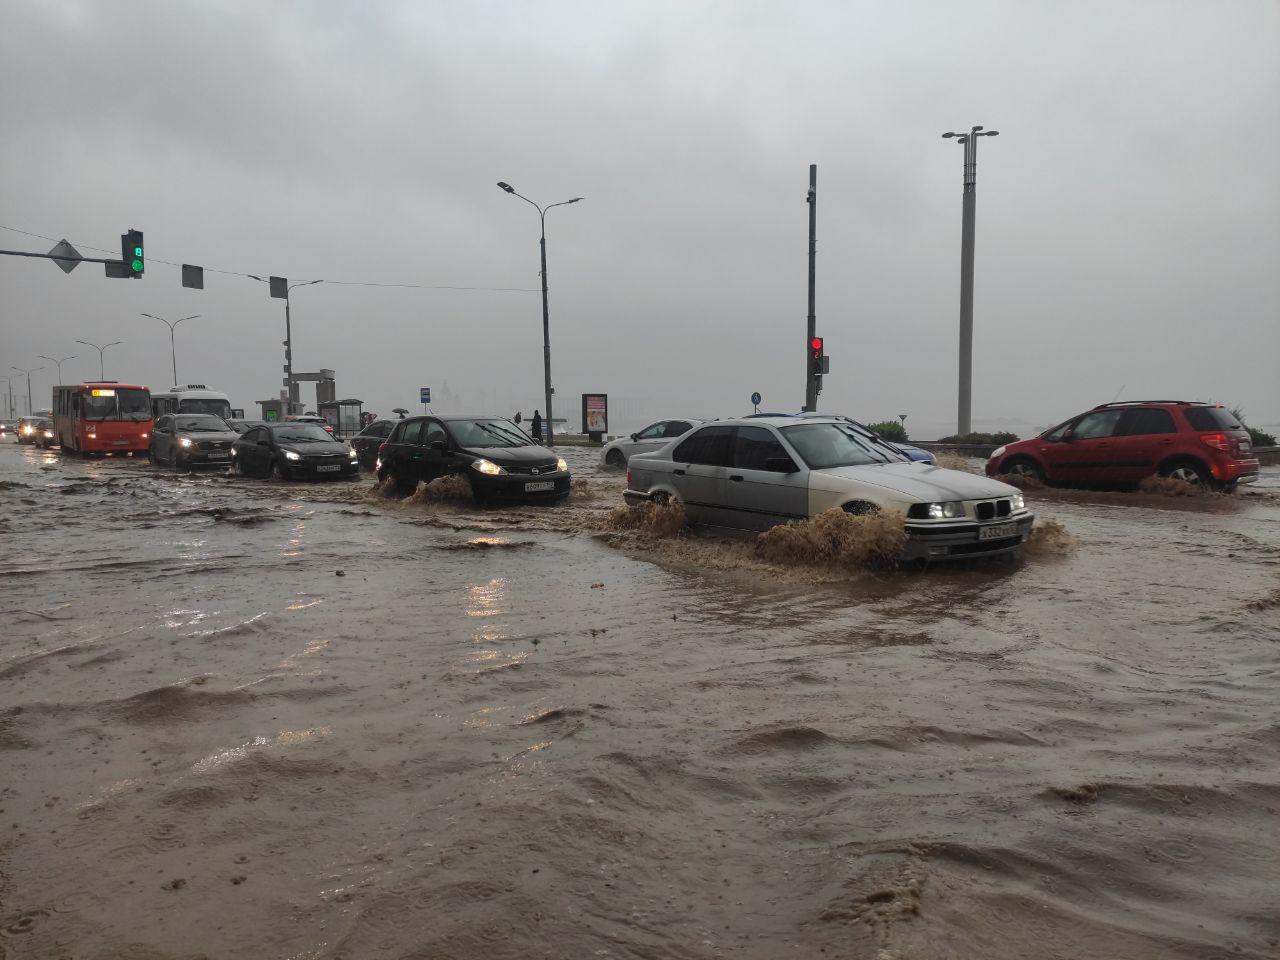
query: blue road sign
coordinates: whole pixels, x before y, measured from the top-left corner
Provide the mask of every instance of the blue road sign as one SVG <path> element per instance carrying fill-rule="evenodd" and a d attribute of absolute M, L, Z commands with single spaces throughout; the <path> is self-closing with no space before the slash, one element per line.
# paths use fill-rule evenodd
<path fill-rule="evenodd" d="M 420 387 L 420 403 L 428 406 L 431 402 L 431 387 Z"/>
<path fill-rule="evenodd" d="M 751 402 L 753 406 L 757 406 L 761 403 L 762 399 L 762 395 L 758 392 L 753 392 L 751 396 Z"/>

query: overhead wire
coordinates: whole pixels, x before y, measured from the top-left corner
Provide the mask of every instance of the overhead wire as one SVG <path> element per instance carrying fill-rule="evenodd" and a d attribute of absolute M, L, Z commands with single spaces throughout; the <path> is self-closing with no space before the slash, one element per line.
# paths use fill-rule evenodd
<path fill-rule="evenodd" d="M 386 288 L 489 292 L 517 292 L 540 293 L 542 288 L 525 288 L 434 284 L 372 282 L 368 281 L 332 280 L 325 278 L 324 283 L 331 285 L 356 286 Z M 61 241 L 47 236 L 2 224 L 0 229 L 47 241 L 55 244 Z M 259 278 L 245 272 L 227 270 L 209 267 L 201 267 L 205 271 L 224 275 L 241 277 L 255 280 Z M 105 248 L 80 241 L 71 241 L 75 247 L 106 253 L 117 252 L 111 248 Z M 148 255 L 147 261 L 181 268 L 184 264 Z"/>

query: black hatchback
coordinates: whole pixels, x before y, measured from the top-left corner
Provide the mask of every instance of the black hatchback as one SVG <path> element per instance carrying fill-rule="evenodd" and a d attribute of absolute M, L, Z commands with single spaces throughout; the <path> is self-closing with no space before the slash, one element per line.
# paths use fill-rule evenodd
<path fill-rule="evenodd" d="M 250 428 L 232 443 L 231 452 L 235 470 L 240 476 L 277 477 L 285 480 L 339 478 L 356 476 L 360 470 L 355 451 L 345 443 L 337 441 L 319 425 L 303 422 L 276 422 Z"/>
<path fill-rule="evenodd" d="M 428 482 L 444 475 L 459 474 L 467 476 L 478 504 L 494 500 L 559 500 L 569 496 L 571 479 L 567 463 L 552 450 L 535 443 L 512 422 L 501 418 L 461 416 L 416 417 L 399 422 L 379 452 L 376 471 L 380 482 L 391 478 L 400 493 L 410 493 L 419 482 Z"/>

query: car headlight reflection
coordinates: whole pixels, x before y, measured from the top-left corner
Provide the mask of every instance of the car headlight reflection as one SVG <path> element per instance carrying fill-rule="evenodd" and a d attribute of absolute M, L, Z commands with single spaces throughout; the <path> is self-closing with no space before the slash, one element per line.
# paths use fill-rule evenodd
<path fill-rule="evenodd" d="M 558 471 L 563 472 L 568 472 L 569 468 L 567 461 L 562 457 L 557 458 L 557 467 Z"/>
<path fill-rule="evenodd" d="M 493 476 L 504 475 L 506 472 L 504 468 L 487 459 L 481 458 L 472 463 L 472 467 L 482 474 Z"/>
<path fill-rule="evenodd" d="M 301 459 L 301 455 L 296 452 L 289 450 L 284 451 L 285 458 L 291 461 L 297 461 Z"/>
<path fill-rule="evenodd" d="M 44 436 L 47 438 L 52 438 L 54 435 L 53 431 L 48 430 L 44 431 Z"/>
<path fill-rule="evenodd" d="M 962 502 L 945 502 L 943 503 L 931 503 L 927 505 L 927 515 L 929 519 L 940 519 L 957 518 L 965 516 Z"/>

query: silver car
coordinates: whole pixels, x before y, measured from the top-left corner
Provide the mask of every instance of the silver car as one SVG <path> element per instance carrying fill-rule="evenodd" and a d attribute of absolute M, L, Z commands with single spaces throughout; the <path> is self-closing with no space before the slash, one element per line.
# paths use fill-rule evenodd
<path fill-rule="evenodd" d="M 239 436 L 222 418 L 209 414 L 165 414 L 155 421 L 149 446 L 149 458 L 152 463 L 168 462 L 175 470 L 185 470 L 195 466 L 229 466 L 231 445 Z"/>
<path fill-rule="evenodd" d="M 657 450 L 667 445 L 670 440 L 678 438 L 703 421 L 695 418 L 660 420 L 629 436 L 615 439 L 604 446 L 601 452 L 601 464 L 609 467 L 624 468 L 632 456 Z"/>
<path fill-rule="evenodd" d="M 679 499 L 690 522 L 757 532 L 788 521 L 808 519 L 834 507 L 852 513 L 895 510 L 905 514 L 908 543 L 902 559 L 934 560 L 999 554 L 1016 550 L 1028 538 L 1034 519 L 1018 489 L 990 478 L 911 461 L 889 444 L 842 418 L 778 418 L 713 421 L 654 452 L 631 458 L 625 500 L 630 504 Z"/>

